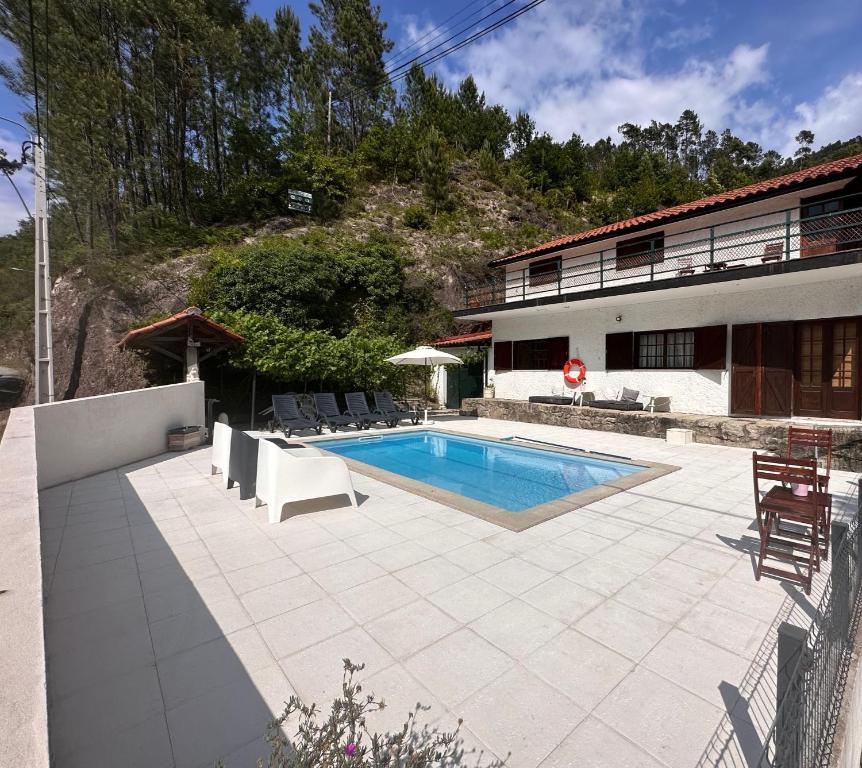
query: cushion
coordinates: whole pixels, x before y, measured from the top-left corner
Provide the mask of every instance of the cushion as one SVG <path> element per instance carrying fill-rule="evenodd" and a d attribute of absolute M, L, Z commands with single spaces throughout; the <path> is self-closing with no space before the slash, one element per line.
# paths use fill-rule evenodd
<path fill-rule="evenodd" d="M 639 395 L 639 391 L 623 387 L 620 399 L 625 401 L 634 402 L 638 400 Z"/>

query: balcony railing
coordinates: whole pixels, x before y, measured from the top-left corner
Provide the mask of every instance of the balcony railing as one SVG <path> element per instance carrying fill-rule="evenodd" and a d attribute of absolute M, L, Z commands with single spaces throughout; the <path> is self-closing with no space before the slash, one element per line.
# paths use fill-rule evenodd
<path fill-rule="evenodd" d="M 636 253 L 627 252 L 618 259 L 614 246 L 574 257 L 562 257 L 559 269 L 530 274 L 530 267 L 502 272 L 483 282 L 470 284 L 464 287 L 463 309 L 481 308 L 530 299 L 675 278 L 686 278 L 705 273 L 737 270 L 741 268 L 862 248 L 862 206 L 801 219 L 798 207 L 695 229 L 645 241 L 643 250 Z M 858 195 L 852 202 L 858 206 Z"/>

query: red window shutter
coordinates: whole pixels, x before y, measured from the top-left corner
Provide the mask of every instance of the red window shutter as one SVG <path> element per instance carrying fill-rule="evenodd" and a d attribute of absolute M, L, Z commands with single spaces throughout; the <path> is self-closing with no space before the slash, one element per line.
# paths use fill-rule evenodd
<path fill-rule="evenodd" d="M 727 325 L 717 325 L 715 326 L 695 328 L 694 351 L 694 369 L 717 370 L 724 370 L 726 366 Z"/>
<path fill-rule="evenodd" d="M 512 369 L 512 341 L 498 342 L 494 343 L 494 367 L 496 371 L 507 371 Z"/>
<path fill-rule="evenodd" d="M 633 332 L 606 334 L 606 349 L 605 370 L 629 370 L 633 368 L 633 344 L 634 336 Z"/>
<path fill-rule="evenodd" d="M 561 370 L 569 358 L 569 337 L 556 337 L 548 339 L 548 370 Z"/>

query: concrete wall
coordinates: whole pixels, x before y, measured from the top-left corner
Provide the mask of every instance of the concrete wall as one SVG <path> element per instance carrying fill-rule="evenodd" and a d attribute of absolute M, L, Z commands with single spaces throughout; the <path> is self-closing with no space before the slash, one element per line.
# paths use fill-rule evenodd
<path fill-rule="evenodd" d="M 658 370 L 605 371 L 605 334 L 627 331 L 642 331 L 739 323 L 796 320 L 859 314 L 862 309 L 862 277 L 764 290 L 729 292 L 725 289 L 712 295 L 683 299 L 670 298 L 654 302 L 626 304 L 624 296 L 617 305 L 580 310 L 573 307 L 558 311 L 494 319 L 494 342 L 552 337 L 569 334 L 569 356 L 583 359 L 588 369 L 585 391 L 617 391 L 624 386 L 640 390 L 644 396 L 670 396 L 673 411 L 725 416 L 729 411 L 730 376 L 728 371 Z M 497 398 L 525 400 L 531 395 L 572 394 L 572 388 L 564 382 L 561 371 L 523 371 L 493 372 Z M 728 327 L 727 361 L 730 365 L 730 331 Z"/>
<path fill-rule="evenodd" d="M 187 425 L 203 425 L 205 421 L 204 382 L 190 382 L 34 406 L 39 489 L 90 475 L 162 453 L 166 450 L 166 433 L 171 428 Z"/>
<path fill-rule="evenodd" d="M 0 715 L 0 765 L 4 768 L 47 768 L 49 761 L 46 691 L 46 670 L 42 610 L 43 602 L 39 516 L 33 407 L 12 409 L 0 446 L 0 577 L 0 589 L 5 591 L 0 597 Z"/>

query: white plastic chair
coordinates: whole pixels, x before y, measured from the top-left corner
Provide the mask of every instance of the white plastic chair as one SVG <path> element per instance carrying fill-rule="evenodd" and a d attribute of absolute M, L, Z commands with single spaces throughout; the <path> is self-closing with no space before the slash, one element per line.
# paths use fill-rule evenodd
<path fill-rule="evenodd" d="M 229 469 L 231 444 L 233 429 L 226 424 L 216 421 L 213 426 L 213 439 L 211 463 L 211 476 L 221 472 L 223 476 L 223 486 L 226 488 L 230 487 L 228 477 Z"/>
<path fill-rule="evenodd" d="M 358 504 L 349 471 L 345 462 L 339 457 L 322 455 L 315 448 L 312 454 L 303 449 L 283 449 L 269 440 L 261 439 L 258 446 L 255 507 L 267 504 L 269 523 L 280 523 L 283 507 L 287 504 L 299 501 L 324 498 L 332 496 L 347 495 L 351 506 L 357 508 Z M 297 454 L 296 450 L 302 450 L 304 454 Z"/>

